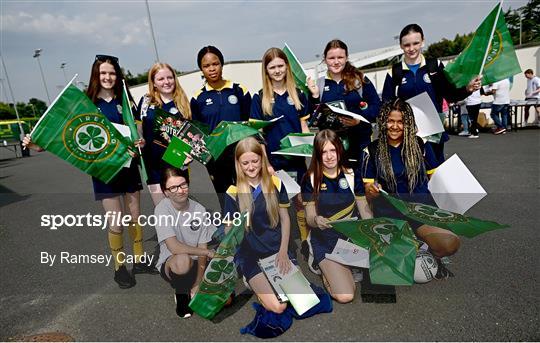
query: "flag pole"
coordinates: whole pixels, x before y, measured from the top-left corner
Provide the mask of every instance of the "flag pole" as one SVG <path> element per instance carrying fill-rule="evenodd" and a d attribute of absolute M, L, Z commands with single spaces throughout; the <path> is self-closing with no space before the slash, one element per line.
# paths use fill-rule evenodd
<path fill-rule="evenodd" d="M 75 74 L 73 77 L 66 85 L 63 89 L 54 100 L 46 110 L 45 112 L 40 118 L 32 130 L 33 131 L 29 134 L 31 135 L 35 130 L 48 113 L 53 106 L 63 94 L 66 90 L 78 76 L 78 74 Z"/>
<path fill-rule="evenodd" d="M 504 0 L 501 0 L 499 4 L 499 9 L 495 18 L 493 26 L 491 32 L 487 47 L 486 46 L 486 51 L 482 62 L 480 71 L 478 75 L 482 75 L 487 57 L 489 53 L 489 48 L 491 44 L 493 37 L 498 21 L 499 16 L 502 10 L 502 5 Z"/>

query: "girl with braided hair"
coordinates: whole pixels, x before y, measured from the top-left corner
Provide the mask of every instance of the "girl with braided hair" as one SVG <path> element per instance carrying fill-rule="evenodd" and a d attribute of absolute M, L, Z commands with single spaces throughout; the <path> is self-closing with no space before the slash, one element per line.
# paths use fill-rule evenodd
<path fill-rule="evenodd" d="M 377 121 L 380 131 L 379 138 L 370 144 L 367 149 L 368 154 L 364 160 L 362 171 L 366 194 L 373 208 L 375 217 L 387 217 L 407 220 L 417 237 L 428 245 L 433 255 L 439 258 L 453 254 L 459 249 L 460 239 L 453 233 L 444 229 L 423 224 L 406 218 L 383 199 L 379 196 L 382 189 L 406 201 L 412 201 L 436 206 L 428 189 L 428 177 L 438 168 L 438 163 L 430 146 L 424 145 L 422 140 L 416 136 L 417 129 L 412 109 L 408 103 L 398 98 L 382 105 Z"/>

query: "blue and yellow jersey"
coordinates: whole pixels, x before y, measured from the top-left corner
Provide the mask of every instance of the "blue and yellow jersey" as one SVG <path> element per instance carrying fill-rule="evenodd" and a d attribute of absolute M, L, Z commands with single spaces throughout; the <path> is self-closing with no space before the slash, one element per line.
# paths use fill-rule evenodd
<path fill-rule="evenodd" d="M 297 110 L 292 99 L 287 92 L 281 95 L 274 93 L 274 101 L 272 109 L 272 115 L 269 116 L 264 114 L 262 109 L 261 92 L 253 96 L 251 107 L 250 118 L 262 120 L 271 120 L 283 116 L 278 121 L 262 129 L 265 135 L 267 155 L 274 170 L 285 169 L 290 160 L 280 156 L 270 154 L 280 149 L 280 140 L 291 133 L 302 133 L 301 120 L 307 120 L 309 116 L 309 106 L 307 98 L 300 90 L 297 90 L 302 107 L 300 110 Z M 299 158 L 303 161 L 305 159 Z"/>
<path fill-rule="evenodd" d="M 375 122 L 380 109 L 381 102 L 373 83 L 366 77 L 364 77 L 364 84 L 361 89 L 361 95 L 359 90 L 346 91 L 344 81 L 336 82 L 327 76 L 325 80 L 321 99 L 316 99 L 315 103 L 321 102 L 325 103 L 337 101 L 344 101 L 347 110 L 361 115 L 371 122 Z M 363 148 L 368 145 L 371 140 L 372 129 L 370 124 L 363 122 L 348 129 L 346 134 L 349 140 L 349 149 L 351 157 L 358 158 Z M 366 102 L 368 106 L 364 109 L 361 108 L 360 102 Z"/>
<path fill-rule="evenodd" d="M 388 146 L 391 158 L 392 168 L 396 179 L 398 196 L 407 197 L 409 193 L 408 184 L 408 180 L 404 162 L 402 156 L 402 145 L 395 147 L 390 145 Z M 428 186 L 428 175 L 432 174 L 439 165 L 439 163 L 435 156 L 431 147 L 429 144 L 423 145 L 425 173 L 419 169 L 418 173 L 424 173 L 420 177 L 420 181 L 412 192 L 414 194 L 425 194 L 429 193 Z M 385 191 L 389 191 L 387 181 L 379 176 L 377 172 L 379 160 L 375 155 L 376 147 L 378 143 L 378 139 L 370 144 L 370 152 L 363 178 L 364 183 L 372 183 L 376 181 L 380 184 Z"/>
<path fill-rule="evenodd" d="M 314 199 L 312 179 L 306 175 L 301 186 L 302 198 L 305 205 L 316 203 L 316 208 L 317 214 L 326 218 L 332 221 L 351 217 L 358 216 L 355 197 L 364 195 L 363 182 L 355 182 L 353 191 L 343 171 L 341 171 L 336 178 L 332 178 L 324 173 L 320 184 L 318 198 Z M 351 179 L 355 177 L 351 174 Z"/>
<path fill-rule="evenodd" d="M 281 243 L 281 227 L 280 223 L 275 227 L 271 227 L 269 219 L 266 210 L 266 201 L 259 184 L 258 188 L 251 187 L 253 199 L 253 209 L 250 218 L 250 228 L 245 234 L 242 246 L 246 245 L 249 250 L 259 254 L 271 254 L 278 251 Z M 223 216 L 224 220 L 228 218 L 232 219 L 234 215 L 241 212 L 238 205 L 237 186 L 230 186 L 226 193 Z M 288 195 L 284 185 L 279 178 L 272 176 L 273 181 L 278 199 L 279 206 L 285 208 L 290 206 Z"/>
<path fill-rule="evenodd" d="M 95 105 L 101 113 L 105 115 L 108 120 L 112 123 L 120 124 L 124 124 L 122 113 L 122 106 L 121 102 L 114 98 L 109 102 L 101 98 L 98 98 Z"/>
<path fill-rule="evenodd" d="M 396 91 L 391 68 L 389 69 L 385 79 L 382 95 L 382 100 L 386 101 L 394 99 L 398 97 L 404 100 L 407 100 L 424 92 L 428 94 L 432 101 L 438 112 L 442 114 L 442 102 L 443 98 L 450 102 L 455 102 L 464 99 L 469 95 L 465 88 L 460 88 L 456 89 L 446 78 L 444 74 L 444 65 L 439 61 L 433 61 L 436 66 L 431 72 L 424 56 L 422 54 L 420 65 L 409 66 L 404 61 L 400 62 L 402 70 L 402 76 Z"/>
<path fill-rule="evenodd" d="M 223 87 L 219 89 L 215 89 L 207 84 L 196 93 L 190 103 L 193 119 L 209 125 L 211 131 L 222 121 L 236 121 L 247 120 L 250 111 L 251 101 L 251 97 L 249 91 L 243 86 L 230 81 L 226 81 Z"/>

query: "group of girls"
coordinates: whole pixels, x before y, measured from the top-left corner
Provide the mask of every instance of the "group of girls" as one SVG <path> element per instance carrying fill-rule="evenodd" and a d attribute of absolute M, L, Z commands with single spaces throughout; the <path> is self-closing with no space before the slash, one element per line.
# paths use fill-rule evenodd
<path fill-rule="evenodd" d="M 222 121 L 240 121 L 252 118 L 267 120 L 283 117 L 264 129 L 264 143 L 252 137 L 227 148 L 221 157 L 207 165 L 210 176 L 224 213 L 248 211 L 251 219 L 243 241 L 235 257 L 237 268 L 267 310 L 278 313 L 285 311 L 257 263 L 258 259 L 277 253 L 276 265 L 283 271 L 296 261 L 289 247 L 290 230 L 289 201 L 285 187 L 273 173 L 282 169 L 290 173 L 301 185 L 302 193 L 295 198 L 300 239 L 308 245 L 311 269 L 321 273 L 325 287 L 336 301 L 346 303 L 354 299 L 355 285 L 350 267 L 326 259 L 325 254 L 332 251 L 337 241 L 346 238 L 332 229 L 328 221 L 355 217 L 366 218 L 379 215 L 401 217 L 378 197 L 381 189 L 401 195 L 423 194 L 429 203 L 427 185 L 428 175 L 441 161 L 442 148 L 424 144 L 415 137 L 416 127 L 411 108 L 404 100 L 424 91 L 428 92 L 437 108 L 441 107 L 442 97 L 453 98 L 465 97 L 480 86 L 480 78 L 475 78 L 463 89 L 455 89 L 444 77 L 442 64 L 436 64 L 437 75 L 433 75 L 421 53 L 424 37 L 421 28 L 414 24 L 404 28 L 400 36 L 404 57 L 398 69 L 401 79 L 389 72 L 383 92 L 383 100 L 390 100 L 382 105 L 372 82 L 348 62 L 348 49 L 345 43 L 336 39 L 326 45 L 323 56 L 329 72 L 320 79 L 308 79 L 309 94 L 302 93 L 295 85 L 287 57 L 279 48 L 270 48 L 262 58 L 262 89 L 252 97 L 245 87 L 222 77 L 224 57 L 215 46 L 205 46 L 197 54 L 197 63 L 206 81 L 201 89 L 189 101 L 172 67 L 164 63 L 156 63 L 148 73 L 148 93 L 140 100 L 136 111 L 140 138 L 134 144 L 141 149 L 148 173 L 148 187 L 155 206 L 189 187 L 189 181 L 176 186 L 182 175 L 172 171 L 161 158 L 167 146 L 166 138 L 155 132 L 156 108 L 163 110 L 175 121 L 196 120 L 208 125 L 211 131 Z M 371 125 L 354 119 L 342 118 L 343 131 L 322 130 L 315 136 L 313 156 L 308 170 L 303 158 L 287 159 L 270 154 L 280 148 L 280 140 L 290 133 L 309 132 L 307 120 L 316 105 L 330 102 L 340 102 L 347 110 L 361 115 L 379 126 L 379 139 L 371 143 Z M 117 57 L 97 55 L 93 66 L 87 94 L 107 118 L 114 123 L 121 123 L 122 87 L 123 77 Z M 132 167 L 123 169 L 109 184 L 93 179 L 95 198 L 101 201 L 105 211 L 129 212 L 134 219 L 140 215 L 140 192 L 142 186 L 135 162 Z M 453 254 L 459 247 L 459 239 L 449 231 L 417 223 L 411 223 L 418 237 L 426 242 L 436 258 Z M 162 276 L 170 282 L 171 267 L 175 273 L 189 272 L 190 268 L 180 268 L 174 257 L 178 255 L 200 255 L 206 258 L 214 255 L 207 249 L 177 249 L 166 244 L 170 251 L 178 251 L 163 261 Z M 116 259 L 114 279 L 122 289 L 135 286 L 135 273 L 156 273 L 155 268 L 137 262 L 131 273 Z M 109 225 L 109 244 L 114 257 L 123 250 L 122 228 L 111 221 Z M 135 254 L 142 254 L 142 229 L 134 222 L 128 229 L 133 241 Z M 37 148 L 27 136 L 23 144 Z M 182 238 L 177 235 L 175 244 L 182 243 Z M 192 287 L 200 281 L 199 271 Z"/>

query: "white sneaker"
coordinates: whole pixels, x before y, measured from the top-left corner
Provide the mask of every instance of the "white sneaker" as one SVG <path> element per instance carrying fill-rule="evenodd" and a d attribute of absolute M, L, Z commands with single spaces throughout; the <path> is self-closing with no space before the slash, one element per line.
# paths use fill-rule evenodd
<path fill-rule="evenodd" d="M 472 134 L 467 137 L 470 139 L 475 139 L 479 138 L 479 135 L 476 135 Z"/>
<path fill-rule="evenodd" d="M 463 131 L 459 133 L 458 132 L 458 136 L 470 136 L 471 134 L 467 131 Z"/>

